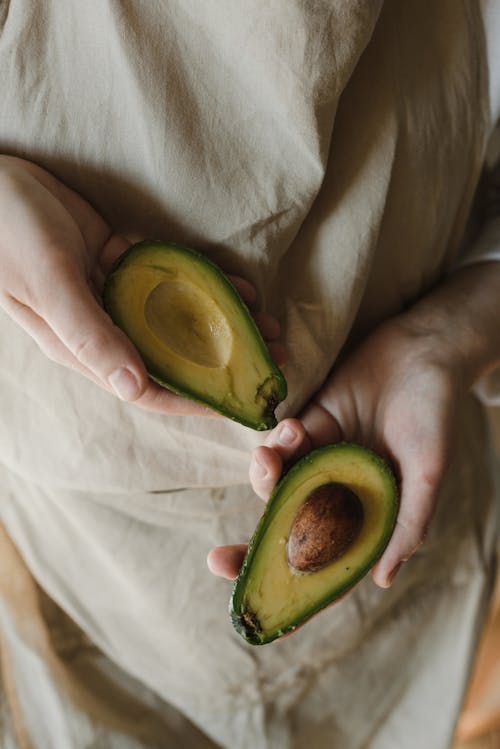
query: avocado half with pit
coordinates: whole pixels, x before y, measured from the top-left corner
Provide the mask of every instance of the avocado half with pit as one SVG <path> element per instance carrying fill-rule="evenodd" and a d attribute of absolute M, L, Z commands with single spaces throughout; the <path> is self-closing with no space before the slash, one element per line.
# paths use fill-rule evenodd
<path fill-rule="evenodd" d="M 152 379 L 169 390 L 201 403 L 240 423 L 258 430 L 270 429 L 277 424 L 274 409 L 287 395 L 286 381 L 271 357 L 251 314 L 234 287 L 220 269 L 203 255 L 177 244 L 158 241 L 144 241 L 132 246 L 120 258 L 107 279 L 104 291 L 104 307 L 113 320 L 132 341 L 139 352 Z"/>
<path fill-rule="evenodd" d="M 318 612 L 341 597 L 365 575 L 381 555 L 392 534 L 398 510 L 398 493 L 394 475 L 386 463 L 372 451 L 356 444 L 340 443 L 315 450 L 297 462 L 276 486 L 249 545 L 247 553 L 232 593 L 230 612 L 234 627 L 250 643 L 255 645 L 268 643 L 294 630 Z"/>

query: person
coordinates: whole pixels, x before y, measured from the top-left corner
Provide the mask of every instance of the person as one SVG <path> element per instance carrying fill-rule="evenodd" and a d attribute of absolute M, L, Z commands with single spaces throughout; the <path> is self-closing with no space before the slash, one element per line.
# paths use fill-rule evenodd
<path fill-rule="evenodd" d="M 321 3 L 312 11 L 297 0 L 243 9 L 232 4 L 106 2 L 88 6 L 44 0 L 37 8 L 19 1 L 0 8 L 1 115 L 0 124 L 1 389 L 1 455 L 3 553 L 13 576 L 2 584 L 3 729 L 5 745 L 67 747 L 242 747 L 444 748 L 450 745 L 491 580 L 495 536 L 492 455 L 482 410 L 469 390 L 496 397 L 500 351 L 496 326 L 500 281 L 498 233 L 472 245 L 462 241 L 500 98 L 494 51 L 496 10 L 458 2 Z M 233 632 L 226 612 L 229 588 L 215 577 L 234 578 L 262 507 L 246 481 L 249 458 L 252 487 L 264 500 L 288 464 L 315 446 L 343 439 L 362 442 L 393 461 L 402 486 L 397 528 L 371 575 L 342 601 L 284 641 L 254 650 Z M 279 425 L 265 439 L 153 385 L 131 343 L 112 324 L 99 303 L 104 277 L 131 240 L 145 235 L 173 239 L 205 252 L 231 274 L 246 300 L 265 312 L 258 320 L 275 358 L 283 360 L 290 391 Z M 482 13 L 488 13 L 488 54 L 484 47 Z"/>

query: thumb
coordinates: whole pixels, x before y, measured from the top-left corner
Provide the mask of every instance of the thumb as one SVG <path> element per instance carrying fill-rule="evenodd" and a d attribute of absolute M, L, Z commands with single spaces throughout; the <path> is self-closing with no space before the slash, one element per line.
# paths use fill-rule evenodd
<path fill-rule="evenodd" d="M 84 277 L 80 275 L 77 268 L 58 269 L 55 285 L 59 292 L 46 301 L 40 313 L 60 340 L 75 359 L 94 374 L 104 385 L 109 386 L 122 400 L 133 401 L 140 397 L 147 387 L 148 377 L 144 364 L 132 343 L 112 321 L 96 300 Z"/>
<path fill-rule="evenodd" d="M 375 583 L 384 589 L 390 586 L 402 563 L 408 561 L 423 543 L 436 506 L 438 489 L 442 479 L 443 468 L 436 463 L 436 468 L 413 470 L 403 474 L 401 502 L 395 527 L 391 538 L 382 556 L 372 569 L 372 577 Z"/>

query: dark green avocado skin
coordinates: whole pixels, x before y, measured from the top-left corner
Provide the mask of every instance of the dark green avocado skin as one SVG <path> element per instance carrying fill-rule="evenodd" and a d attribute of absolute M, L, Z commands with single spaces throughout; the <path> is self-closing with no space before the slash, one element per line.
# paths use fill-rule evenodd
<path fill-rule="evenodd" d="M 235 307 L 244 319 L 262 358 L 268 366 L 269 376 L 261 385 L 255 397 L 257 402 L 261 403 L 260 418 L 252 419 L 241 413 L 235 413 L 226 405 L 207 395 L 200 396 L 191 386 L 188 380 L 184 381 L 168 378 L 151 358 L 141 354 L 143 360 L 149 375 L 160 386 L 209 408 L 238 423 L 258 431 L 269 430 L 277 424 L 274 408 L 287 397 L 287 385 L 284 375 L 271 358 L 261 334 L 248 308 L 231 282 L 216 264 L 208 258 L 195 250 L 174 242 L 167 242 L 160 240 L 145 240 L 131 246 L 118 258 L 106 280 L 103 295 L 104 309 L 116 323 L 119 316 L 116 309 L 114 286 L 119 273 L 126 268 L 129 262 L 151 248 L 160 249 L 165 252 L 179 252 L 210 271 L 217 279 L 226 294 L 233 299 Z"/>
<path fill-rule="evenodd" d="M 393 472 L 389 466 L 379 455 L 365 447 L 352 443 L 343 442 L 316 449 L 299 460 L 282 478 L 275 488 L 270 498 L 251 539 L 239 574 L 234 584 L 229 604 L 229 611 L 233 627 L 250 645 L 260 645 L 267 644 L 295 631 L 323 609 L 342 598 L 348 592 L 362 579 L 381 556 L 389 541 L 395 526 L 399 503 L 397 482 Z M 388 506 L 383 533 L 377 546 L 373 548 L 368 558 L 361 560 L 357 568 L 345 583 L 330 594 L 319 599 L 299 617 L 276 630 L 268 632 L 264 631 L 255 612 L 251 610 L 246 599 L 246 586 L 251 575 L 253 563 L 260 551 L 260 547 L 271 522 L 275 517 L 291 483 L 301 474 L 304 468 L 313 466 L 318 458 L 327 456 L 330 451 L 351 453 L 355 451 L 365 460 L 369 460 L 386 480 L 388 498 Z"/>

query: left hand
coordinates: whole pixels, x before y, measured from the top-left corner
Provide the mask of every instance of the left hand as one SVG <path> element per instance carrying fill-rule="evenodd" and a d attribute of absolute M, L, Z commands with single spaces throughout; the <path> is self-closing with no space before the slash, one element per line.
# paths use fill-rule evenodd
<path fill-rule="evenodd" d="M 268 436 L 264 444 L 254 451 L 250 467 L 250 479 L 257 494 L 266 501 L 287 464 L 314 448 L 342 440 L 360 443 L 373 449 L 387 459 L 395 469 L 401 484 L 400 508 L 394 533 L 383 555 L 372 570 L 373 579 L 380 587 L 389 587 L 401 563 L 409 559 L 422 543 L 436 506 L 439 490 L 452 450 L 457 404 L 468 388 L 455 359 L 446 355 L 441 341 L 413 326 L 407 316 L 399 316 L 381 325 L 335 369 L 320 391 L 297 418 L 284 420 Z M 232 579 L 237 576 L 246 547 L 239 545 L 213 549 L 209 556 L 209 567 L 214 574 Z"/>
<path fill-rule="evenodd" d="M 254 451 L 250 468 L 250 479 L 257 494 L 267 500 L 285 466 L 313 448 L 343 440 L 362 443 L 378 452 L 393 464 L 400 482 L 400 504 L 396 527 L 387 548 L 372 570 L 373 579 L 381 587 L 389 587 L 402 562 L 410 558 L 423 541 L 438 500 L 439 490 L 452 453 L 460 402 L 478 378 L 500 366 L 500 339 L 498 335 L 498 322 L 500 291 L 500 261 L 488 261 L 463 267 L 446 278 L 406 312 L 383 323 L 335 368 L 321 389 L 297 419 L 285 419 L 269 434 L 264 444 Z M 246 548 L 241 545 L 213 548 L 208 557 L 209 567 L 214 574 L 232 579 L 237 576 Z"/>

